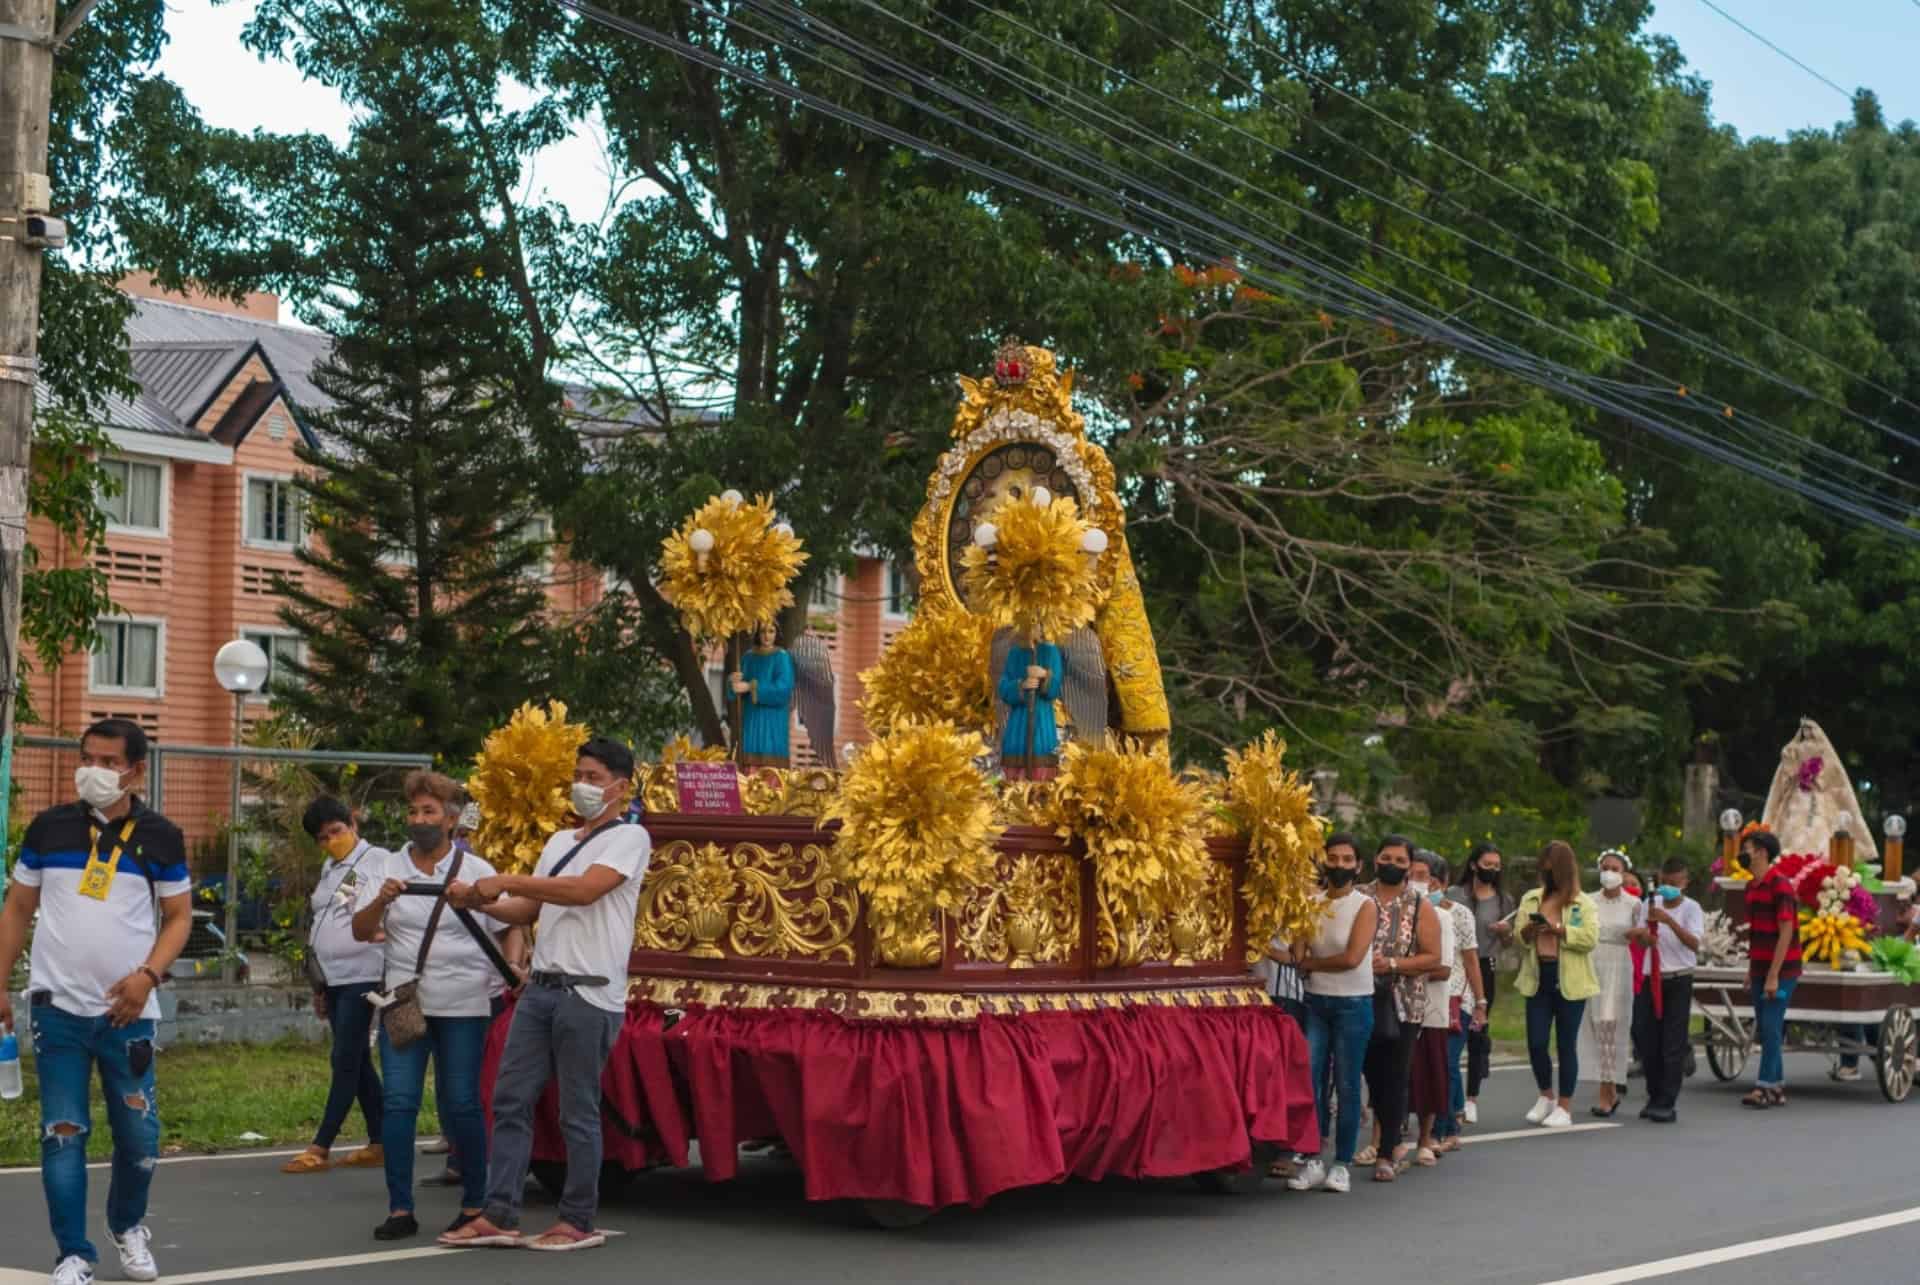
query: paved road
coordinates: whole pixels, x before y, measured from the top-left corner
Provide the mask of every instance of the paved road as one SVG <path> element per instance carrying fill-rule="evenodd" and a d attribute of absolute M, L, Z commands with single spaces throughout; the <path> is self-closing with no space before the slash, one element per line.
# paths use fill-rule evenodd
<path fill-rule="evenodd" d="M 1789 1058 L 1796 1099 L 1788 1110 L 1754 1115 L 1737 1106 L 1737 1089 L 1696 1077 L 1682 1101 L 1683 1124 L 1663 1129 L 1631 1120 L 1635 1097 L 1614 1126 L 1551 1136 L 1519 1122 L 1532 1091 L 1524 1070 L 1500 1072 L 1483 1104 L 1482 1141 L 1388 1188 L 1363 1183 L 1348 1197 L 1269 1190 L 1247 1198 L 1206 1196 L 1185 1183 L 1076 1184 L 1008 1194 L 979 1211 L 951 1210 L 911 1232 L 878 1232 L 848 1208 L 808 1205 L 791 1168 L 757 1162 L 735 1184 L 710 1186 L 691 1171 L 646 1174 L 604 1217 L 622 1235 L 605 1249 L 560 1258 L 515 1252 L 438 1253 L 427 1242 L 396 1255 L 368 1235 L 385 1210 L 380 1174 L 347 1170 L 312 1178 L 282 1177 L 270 1156 L 188 1160 L 163 1167 L 151 1219 L 166 1280 L 405 1283 L 736 1281 L 1084 1283 L 1148 1281 L 1195 1285 L 1283 1280 L 1514 1285 L 1615 1285 L 1666 1278 L 1687 1285 L 1780 1285 L 1802 1281 L 1914 1280 L 1920 1249 L 1920 1098 L 1891 1107 L 1871 1084 L 1830 1085 L 1817 1058 Z M 0 1285 L 44 1281 L 50 1254 L 35 1172 L 0 1171 Z M 1829 1237 L 1730 1262 L 1725 1255 L 1760 1239 L 1804 1234 Z M 436 1227 L 453 1213 L 453 1193 L 422 1192 L 422 1222 Z M 106 1174 L 94 1171 L 95 1226 L 99 1226 Z"/>

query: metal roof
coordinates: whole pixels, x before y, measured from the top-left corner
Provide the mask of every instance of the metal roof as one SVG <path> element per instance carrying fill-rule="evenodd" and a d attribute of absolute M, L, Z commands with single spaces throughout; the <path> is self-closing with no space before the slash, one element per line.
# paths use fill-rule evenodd
<path fill-rule="evenodd" d="M 311 381 L 311 372 L 331 347 L 331 339 L 322 333 L 235 314 L 217 312 L 164 300 L 136 298 L 128 327 L 129 346 L 137 353 L 144 348 L 160 346 L 178 350 L 203 345 L 229 345 L 241 350 L 257 341 L 269 362 L 288 387 L 289 395 L 297 407 L 304 409 L 328 409 L 332 404 Z"/>

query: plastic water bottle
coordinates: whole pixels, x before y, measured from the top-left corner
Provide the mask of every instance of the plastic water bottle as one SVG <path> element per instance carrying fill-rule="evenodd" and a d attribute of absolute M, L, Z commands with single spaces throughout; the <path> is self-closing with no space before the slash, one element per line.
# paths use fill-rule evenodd
<path fill-rule="evenodd" d="M 17 1038 L 12 1027 L 0 1028 L 0 1099 L 15 1100 L 23 1095 L 24 1085 Z"/>

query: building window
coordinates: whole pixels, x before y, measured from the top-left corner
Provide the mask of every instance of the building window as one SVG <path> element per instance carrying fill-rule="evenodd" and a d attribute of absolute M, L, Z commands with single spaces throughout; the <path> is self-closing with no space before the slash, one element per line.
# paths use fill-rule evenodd
<path fill-rule="evenodd" d="M 102 619 L 96 622 L 99 636 L 93 654 L 90 688 L 94 691 L 158 696 L 160 692 L 163 669 L 162 653 L 162 627 L 159 622 L 124 619 Z"/>
<path fill-rule="evenodd" d="M 268 656 L 269 666 L 267 679 L 261 690 L 251 698 L 261 700 L 267 698 L 281 681 L 290 678 L 294 672 L 289 666 L 298 663 L 304 653 L 300 636 L 289 631 L 248 629 L 242 631 L 242 637 L 258 646 Z"/>
<path fill-rule="evenodd" d="M 301 524 L 299 499 L 291 478 L 252 477 L 247 480 L 245 527 L 248 544 L 290 549 L 301 541 Z"/>
<path fill-rule="evenodd" d="M 886 614 L 893 616 L 905 616 L 910 612 L 913 601 L 910 580 L 905 567 L 897 562 L 889 561 L 886 566 L 887 595 L 885 608 Z"/>
<path fill-rule="evenodd" d="M 165 467 L 160 463 L 120 458 L 103 458 L 98 463 L 99 468 L 114 484 L 115 494 L 97 496 L 97 502 L 111 531 L 153 535 L 164 534 Z"/>
<path fill-rule="evenodd" d="M 543 581 L 550 579 L 552 574 L 553 523 L 550 517 L 539 515 L 531 518 L 521 525 L 518 534 L 518 543 L 532 546 L 538 551 L 538 559 L 529 566 L 526 573 L 529 577 Z"/>
<path fill-rule="evenodd" d="M 815 582 L 810 595 L 809 605 L 813 609 L 825 611 L 837 611 L 839 604 L 839 586 L 840 577 L 836 575 L 828 575 Z"/>

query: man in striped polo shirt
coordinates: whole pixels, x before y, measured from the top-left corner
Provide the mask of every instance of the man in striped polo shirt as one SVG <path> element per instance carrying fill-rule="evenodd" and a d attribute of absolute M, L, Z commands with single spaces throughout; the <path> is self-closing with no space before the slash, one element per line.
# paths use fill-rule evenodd
<path fill-rule="evenodd" d="M 1801 972 L 1802 951 L 1797 935 L 1798 904 L 1793 883 L 1773 867 L 1780 855 L 1780 842 L 1771 832 L 1759 831 L 1742 838 L 1742 857 L 1753 876 L 1746 890 L 1749 933 L 1750 983 L 1761 1052 L 1754 1090 L 1742 1099 L 1743 1104 L 1757 1108 L 1785 1106 L 1783 1048 L 1787 1010 Z"/>
<path fill-rule="evenodd" d="M 97 1065 L 114 1142 L 106 1218 L 127 1280 L 150 1281 L 158 1278 L 144 1221 L 161 1131 L 155 1105 L 154 1039 L 159 1007 L 154 992 L 187 942 L 191 926 L 189 873 L 181 830 L 140 801 L 148 749 L 144 731 L 129 720 L 109 719 L 92 724 L 83 735 L 75 786 L 79 801 L 55 806 L 35 817 L 27 829 L 0 922 L 0 980 L 9 976 L 32 927 L 30 1010 L 40 1096 L 43 1183 L 57 1249 L 54 1285 L 91 1285 L 98 1256 L 87 1236 L 86 1146 L 90 1117 L 90 1083 Z M 11 1026 L 14 1016 L 5 985 L 0 983 L 0 1022 Z"/>

